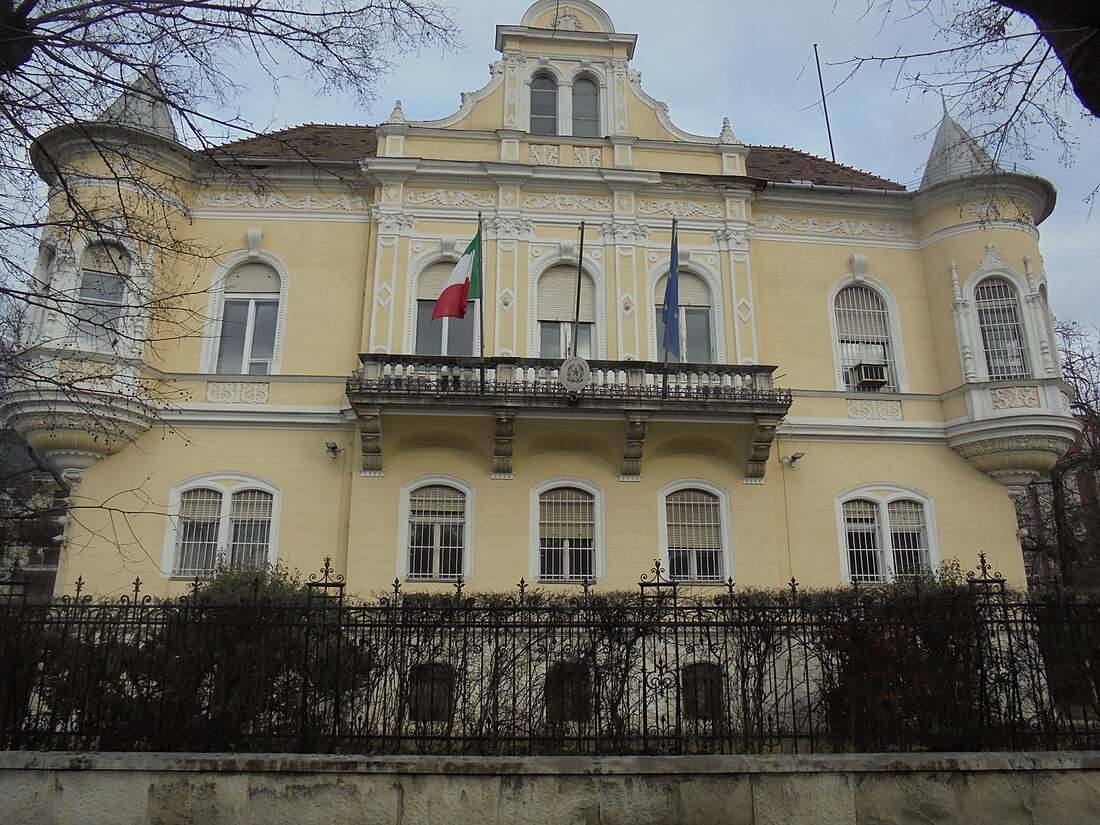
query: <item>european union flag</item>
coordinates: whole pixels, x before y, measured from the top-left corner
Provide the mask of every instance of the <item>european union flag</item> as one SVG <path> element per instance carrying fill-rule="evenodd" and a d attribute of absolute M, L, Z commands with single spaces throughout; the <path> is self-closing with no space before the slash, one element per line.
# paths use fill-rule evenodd
<path fill-rule="evenodd" d="M 678 281 L 678 249 L 676 221 L 673 221 L 669 274 L 666 285 L 662 315 L 664 326 L 663 348 L 672 356 L 680 358 L 680 347 Z"/>

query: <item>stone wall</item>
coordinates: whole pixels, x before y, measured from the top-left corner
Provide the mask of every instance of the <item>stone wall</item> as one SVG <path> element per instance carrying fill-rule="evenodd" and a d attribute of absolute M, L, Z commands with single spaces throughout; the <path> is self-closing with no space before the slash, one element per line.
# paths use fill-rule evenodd
<path fill-rule="evenodd" d="M 0 823 L 47 825 L 417 825 L 570 825 L 862 825 L 923 823 L 1093 825 L 1100 822 L 1100 753 L 1061 753 L 781 756 L 457 758 L 202 754 L 95 754 L 4 752 L 0 754 Z"/>

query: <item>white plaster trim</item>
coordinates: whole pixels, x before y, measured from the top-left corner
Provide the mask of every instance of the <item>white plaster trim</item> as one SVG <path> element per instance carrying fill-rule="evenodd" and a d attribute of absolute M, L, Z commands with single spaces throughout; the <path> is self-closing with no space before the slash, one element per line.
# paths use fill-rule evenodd
<path fill-rule="evenodd" d="M 606 579 L 606 559 L 604 494 L 602 488 L 584 479 L 570 476 L 560 476 L 545 480 L 531 488 L 529 503 L 529 582 L 549 585 L 578 585 L 577 581 L 542 580 L 540 574 L 540 556 L 539 525 L 540 517 L 539 498 L 542 493 L 551 489 L 561 487 L 575 487 L 594 495 L 594 523 L 593 527 L 595 580 L 600 581 Z"/>
<path fill-rule="evenodd" d="M 1026 278 L 1007 266 L 993 250 L 988 250 L 982 262 L 962 283 L 962 293 L 969 309 L 964 320 L 968 327 L 974 350 L 974 371 L 977 381 L 1013 382 L 1036 380 L 1042 377 L 1043 361 L 1033 315 L 1028 309 L 1026 298 L 1032 290 Z M 1009 282 L 1016 291 L 1016 307 L 1024 338 L 1024 347 L 1027 354 L 1029 377 L 1018 379 L 994 379 L 990 377 L 983 337 L 981 333 L 975 296 L 976 287 L 988 278 L 1001 278 Z M 959 346 L 960 365 L 965 376 L 966 368 L 962 360 L 962 347 Z"/>
<path fill-rule="evenodd" d="M 886 443 L 917 443 L 947 446 L 947 429 L 945 424 L 939 422 L 903 421 L 870 421 L 836 418 L 812 418 L 787 416 L 776 430 L 781 437 L 823 441 Z"/>
<path fill-rule="evenodd" d="M 279 486 L 261 477 L 234 471 L 219 472 L 215 471 L 190 477 L 173 485 L 170 491 L 166 521 L 164 549 L 162 557 L 161 572 L 164 577 L 171 577 L 179 531 L 180 498 L 183 492 L 200 487 L 217 490 L 222 496 L 218 535 L 218 553 L 224 552 L 228 539 L 228 522 L 230 511 L 230 498 L 233 493 L 245 489 L 257 489 L 270 493 L 272 497 L 272 507 L 267 564 L 274 565 L 278 559 L 278 537 L 281 514 L 282 491 Z"/>
<path fill-rule="evenodd" d="M 973 232 L 981 232 L 993 229 L 1012 229 L 1024 232 L 1036 240 L 1039 240 L 1039 231 L 1033 226 L 1014 221 L 1002 220 L 991 220 L 989 221 L 969 221 L 941 228 L 917 238 L 917 247 L 921 249 L 939 242 L 948 238 Z"/>
<path fill-rule="evenodd" d="M 205 319 L 204 337 L 199 366 L 200 373 L 215 375 L 244 375 L 236 373 L 216 373 L 217 354 L 220 338 L 225 281 L 234 268 L 245 263 L 259 261 L 272 267 L 280 278 L 279 303 L 270 375 L 278 374 L 281 370 L 285 325 L 289 291 L 289 270 L 280 258 L 262 249 L 257 251 L 241 250 L 230 255 L 224 259 L 212 276 Z"/>
<path fill-rule="evenodd" d="M 415 354 L 417 319 L 417 296 L 419 279 L 428 267 L 438 263 L 448 263 L 457 264 L 458 260 L 447 247 L 448 243 L 440 238 L 438 247 L 424 252 L 409 260 L 407 271 L 411 274 L 406 287 L 405 327 L 403 339 L 403 353 Z M 473 319 L 475 344 L 481 341 L 480 312 Z M 483 238 L 482 261 L 483 270 L 485 253 L 487 245 Z M 482 292 L 484 297 L 485 289 L 484 276 L 482 279 Z"/>
<path fill-rule="evenodd" d="M 704 263 L 696 256 L 690 256 L 690 263 L 681 263 L 678 270 L 698 276 L 706 282 L 711 294 L 711 339 L 714 346 L 712 363 L 719 364 L 727 363 L 725 332 L 726 326 L 722 286 L 720 273 Z M 661 361 L 656 335 L 656 315 L 655 308 L 658 302 L 655 293 L 656 285 L 660 278 L 668 272 L 670 261 L 665 252 L 665 257 L 649 268 L 646 279 L 646 301 L 635 307 L 635 313 L 644 308 L 647 315 L 647 332 L 649 340 L 650 361 Z M 687 257 L 681 253 L 681 257 Z"/>
<path fill-rule="evenodd" d="M 719 504 L 721 551 L 723 562 L 722 580 L 682 580 L 688 584 L 715 585 L 734 577 L 733 534 L 729 490 L 717 484 L 700 478 L 686 478 L 671 482 L 660 489 L 657 494 L 659 554 L 666 573 L 671 570 L 668 550 L 666 498 L 672 493 L 687 489 L 700 489 L 716 496 Z"/>
<path fill-rule="evenodd" d="M 884 283 L 868 275 L 849 274 L 834 283 L 828 295 L 826 311 L 828 315 L 834 368 L 835 387 L 837 391 L 871 397 L 878 393 L 863 393 L 856 389 L 846 389 L 841 363 L 840 352 L 835 313 L 835 300 L 840 291 L 849 286 L 866 286 L 873 290 L 886 306 L 898 388 L 895 392 L 908 393 L 908 382 L 903 341 L 900 327 L 897 301 L 892 292 Z"/>
<path fill-rule="evenodd" d="M 884 581 L 892 581 L 895 577 L 890 569 L 892 553 L 887 507 L 891 502 L 905 499 L 918 501 L 924 508 L 925 523 L 930 569 L 935 570 L 941 562 L 933 498 L 915 488 L 891 482 L 872 482 L 848 489 L 837 495 L 835 499 L 835 508 L 842 581 L 851 583 L 847 543 L 842 504 L 853 499 L 863 499 L 875 502 L 879 510 L 879 539 L 883 560 Z"/>
<path fill-rule="evenodd" d="M 408 579 L 409 506 L 411 493 L 420 488 L 433 485 L 440 485 L 455 488 L 464 494 L 464 512 L 462 578 L 466 582 L 474 577 L 475 501 L 475 488 L 463 480 L 453 476 L 441 474 L 418 476 L 400 487 L 396 559 L 396 576 L 402 581 L 407 581 L 411 584 L 428 583 L 453 580 L 438 578 L 422 578 Z"/>
<path fill-rule="evenodd" d="M 872 238 L 849 236 L 832 235 L 821 233 L 798 233 L 779 231 L 762 230 L 758 228 L 754 231 L 753 238 L 765 241 L 806 244 L 820 244 L 824 243 L 842 246 L 854 246 L 872 248 L 915 250 L 919 248 L 918 243 L 914 240 Z"/>
<path fill-rule="evenodd" d="M 158 413 L 158 419 L 167 424 L 178 427 L 240 427 L 294 429 L 325 429 L 329 428 L 354 429 L 342 408 L 326 406 L 308 406 L 251 404 L 227 405 L 203 403 L 179 404 Z"/>

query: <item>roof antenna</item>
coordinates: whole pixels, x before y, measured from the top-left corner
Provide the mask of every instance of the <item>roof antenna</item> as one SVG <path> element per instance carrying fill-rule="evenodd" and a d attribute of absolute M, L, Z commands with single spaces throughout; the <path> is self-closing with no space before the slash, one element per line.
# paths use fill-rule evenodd
<path fill-rule="evenodd" d="M 813 45 L 821 94 L 821 98 L 825 120 L 829 142 L 832 161 L 836 162 L 835 152 L 832 135 L 823 83 L 822 74 L 818 50 L 818 46 L 815 42 Z"/>

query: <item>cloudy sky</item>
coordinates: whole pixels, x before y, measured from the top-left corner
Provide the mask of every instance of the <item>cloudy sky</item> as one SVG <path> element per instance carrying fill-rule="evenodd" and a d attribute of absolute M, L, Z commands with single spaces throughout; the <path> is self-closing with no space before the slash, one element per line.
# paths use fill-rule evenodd
<path fill-rule="evenodd" d="M 828 91 L 830 116 L 837 160 L 916 188 L 941 111 L 941 99 L 908 91 L 897 65 L 865 66 L 844 84 L 849 58 L 939 48 L 927 19 L 885 20 L 879 13 L 864 14 L 867 0 L 780 0 L 770 3 L 722 0 L 683 0 L 673 3 L 644 0 L 602 0 L 618 31 L 639 35 L 633 66 L 642 72 L 642 84 L 649 94 L 668 103 L 673 122 L 689 132 L 716 135 L 727 115 L 737 136 L 747 144 L 788 146 L 829 158 L 829 144 L 820 107 L 812 44 L 818 43 Z M 460 92 L 478 89 L 488 81 L 488 64 L 499 56 L 493 47 L 496 24 L 518 24 L 529 3 L 524 0 L 451 0 L 464 52 L 444 54 L 431 49 L 397 58 L 392 72 L 377 83 L 377 100 L 370 108 L 356 108 L 345 99 L 325 96 L 307 84 L 283 83 L 281 99 L 253 98 L 244 112 L 259 129 L 308 123 L 377 124 L 387 116 L 398 98 L 408 119 L 442 118 L 458 109 Z M 1100 120 L 1083 120 L 1074 132 L 1079 143 L 1072 166 L 1063 165 L 1059 147 L 1037 145 L 1031 158 L 1009 157 L 1002 162 L 1050 179 L 1058 190 L 1058 204 L 1052 217 L 1039 226 L 1054 312 L 1060 317 L 1100 326 L 1100 206 L 1091 218 L 1085 199 L 1100 182 Z"/>

